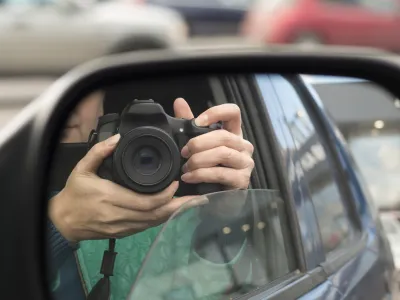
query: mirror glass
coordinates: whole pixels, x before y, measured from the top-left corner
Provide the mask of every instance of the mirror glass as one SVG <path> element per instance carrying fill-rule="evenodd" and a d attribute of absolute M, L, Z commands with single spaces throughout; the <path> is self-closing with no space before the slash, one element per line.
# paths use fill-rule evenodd
<path fill-rule="evenodd" d="M 349 161 L 367 196 L 369 204 L 383 212 L 400 210 L 400 138 L 400 101 L 376 84 L 360 79 L 323 76 L 267 74 L 211 74 L 207 76 L 187 76 L 115 82 L 97 88 L 82 96 L 64 126 L 53 162 L 48 184 L 49 204 L 48 214 L 49 286 L 55 299 L 83 299 L 87 296 L 118 299 L 234 299 L 251 292 L 264 291 L 304 271 L 305 265 L 310 266 L 345 249 L 361 235 L 356 214 L 362 214 L 366 208 L 364 201 L 355 201 L 355 211 L 351 209 L 346 196 L 346 180 L 342 178 L 334 151 L 336 146 L 351 151 Z M 300 247 L 305 261 L 296 259 Z"/>

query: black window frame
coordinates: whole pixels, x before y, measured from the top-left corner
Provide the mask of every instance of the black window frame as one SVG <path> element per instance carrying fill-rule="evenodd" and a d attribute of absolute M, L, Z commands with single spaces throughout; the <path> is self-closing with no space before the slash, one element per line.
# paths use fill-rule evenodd
<path fill-rule="evenodd" d="M 283 77 L 290 82 L 299 96 L 299 98 L 311 120 L 320 139 L 324 144 L 326 153 L 333 161 L 333 167 L 335 168 L 334 177 L 338 185 L 340 191 L 343 196 L 343 202 L 348 213 L 349 219 L 354 224 L 354 229 L 358 229 L 359 235 L 353 239 L 348 247 L 340 248 L 331 252 L 331 255 L 326 255 L 325 261 L 321 263 L 327 275 L 331 275 L 341 268 L 346 263 L 365 248 L 367 241 L 367 233 L 358 214 L 358 208 L 356 205 L 356 200 L 349 184 L 350 177 L 346 168 L 341 161 L 339 151 L 334 147 L 337 142 L 335 135 L 330 129 L 330 123 L 322 111 L 317 102 L 323 103 L 319 99 L 317 93 L 313 93 L 313 87 L 306 83 L 301 76 L 297 75 L 284 75 Z"/>
<path fill-rule="evenodd" d="M 224 99 L 214 104 L 229 103 L 234 103 L 241 107 L 244 137 L 254 144 L 255 150 L 253 157 L 255 161 L 255 169 L 252 176 L 251 187 L 256 188 L 279 190 L 283 199 L 291 196 L 285 195 L 289 188 L 281 189 L 280 186 L 284 184 L 284 180 L 280 180 L 284 175 L 275 175 L 282 172 L 283 167 L 277 168 L 279 153 L 279 149 L 276 144 L 275 138 L 272 125 L 264 113 L 257 109 L 253 100 L 259 97 L 258 91 L 255 87 L 252 79 L 252 75 L 225 75 L 212 78 L 214 89 L 219 95 L 224 97 Z M 295 252 L 295 248 L 291 232 L 295 232 L 297 228 L 295 224 L 290 224 L 288 214 L 292 208 L 285 204 L 285 216 L 280 218 L 285 244 L 285 249 L 287 253 L 289 272 L 283 276 L 238 298 L 239 299 L 248 299 L 259 295 L 266 292 L 270 294 L 271 290 L 275 290 L 280 287 L 288 284 L 302 277 L 299 267 L 299 262 L 304 256 Z M 265 130 L 269 131 L 270 140 L 265 139 L 261 141 L 257 138 L 257 134 L 264 134 Z M 253 115 L 258 112 L 263 114 L 263 118 L 254 118 Z M 297 240 L 300 242 L 301 238 L 295 234 Z"/>
<path fill-rule="evenodd" d="M 292 85 L 299 96 L 299 98 L 303 105 L 308 116 L 314 127 L 319 139 L 323 145 L 327 155 L 333 163 L 332 168 L 336 169 L 332 173 L 336 182 L 342 197 L 342 201 L 349 215 L 350 220 L 355 229 L 362 233 L 363 230 L 362 223 L 357 211 L 356 202 L 348 184 L 349 177 L 341 162 L 338 153 L 335 149 L 334 145 L 337 143 L 336 139 L 327 128 L 328 125 L 319 111 L 319 108 L 314 99 L 318 95 L 312 95 L 309 89 L 312 86 L 307 86 L 301 77 L 301 75 L 288 75 L 283 77 L 288 80 Z"/>

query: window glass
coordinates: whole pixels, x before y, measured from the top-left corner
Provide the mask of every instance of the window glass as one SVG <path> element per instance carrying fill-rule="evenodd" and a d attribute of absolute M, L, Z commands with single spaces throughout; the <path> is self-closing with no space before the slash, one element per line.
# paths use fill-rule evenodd
<path fill-rule="evenodd" d="M 366 130 L 350 131 L 348 138 L 348 143 L 355 160 L 367 182 L 369 188 L 372 195 L 380 209 L 400 209 L 400 203 L 400 131 L 396 130 L 380 130 L 374 129 Z"/>
<path fill-rule="evenodd" d="M 399 113 L 400 101 L 380 86 L 370 82 L 356 82 L 348 80 L 338 84 L 331 82 L 314 82 L 313 86 L 343 136 L 347 142 L 348 148 L 354 161 L 353 170 L 359 171 L 358 180 L 363 186 L 364 194 L 374 202 L 373 206 L 382 210 L 395 210 L 400 208 L 400 187 L 398 183 L 400 179 L 400 117 Z"/>
<path fill-rule="evenodd" d="M 141 269 L 128 299 L 171 299 L 176 300 L 211 299 L 233 299 L 256 289 L 289 273 L 288 260 L 288 245 L 285 245 L 282 226 L 282 219 L 285 213 L 284 204 L 278 192 L 271 190 L 236 190 L 212 194 L 194 200 L 179 210 L 164 226 L 153 245 Z"/>
<path fill-rule="evenodd" d="M 386 218 L 381 218 L 382 224 L 384 229 L 387 235 L 388 234 L 397 234 L 398 232 L 398 226 L 396 226 L 396 219 Z"/>
<path fill-rule="evenodd" d="M 323 246 L 326 253 L 342 247 L 346 245 L 351 241 L 354 231 L 352 224 L 351 218 L 348 214 L 344 200 L 337 181 L 337 176 L 333 162 L 330 158 L 328 150 L 317 131 L 298 94 L 290 82 L 281 76 L 273 75 L 274 81 L 277 94 L 279 95 L 279 100 L 285 112 L 286 118 L 285 122 L 291 133 L 295 142 L 297 151 L 293 155 L 294 162 L 301 166 L 303 179 L 308 187 L 318 221 Z"/>

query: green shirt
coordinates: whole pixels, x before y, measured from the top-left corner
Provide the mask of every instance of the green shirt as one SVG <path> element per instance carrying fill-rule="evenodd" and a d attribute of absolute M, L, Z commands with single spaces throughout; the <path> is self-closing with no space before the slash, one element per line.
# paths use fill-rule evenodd
<path fill-rule="evenodd" d="M 163 225 L 149 229 L 145 231 L 116 241 L 116 248 L 117 256 L 114 268 L 114 274 L 111 278 L 111 300 L 125 300 L 129 294 L 129 300 L 142 299 L 150 299 L 154 300 L 161 299 L 187 300 L 194 299 L 220 299 L 224 289 L 228 289 L 232 283 L 232 266 L 236 265 L 240 259 L 242 253 L 248 248 L 247 243 L 243 244 L 237 256 L 228 264 L 218 264 L 202 259 L 192 251 L 192 239 L 193 233 L 200 221 L 196 210 L 188 210 L 176 219 L 169 221 L 167 226 L 163 229 Z M 102 276 L 99 272 L 104 250 L 108 249 L 108 240 L 82 241 L 77 252 L 82 276 L 86 290 L 90 291 Z M 146 265 L 136 283 L 134 291 L 130 294 L 133 284 L 137 278 L 140 267 L 150 250 L 151 253 Z M 240 282 L 251 280 L 251 274 L 252 264 L 247 262 L 245 266 L 249 269 L 245 274 L 247 278 L 242 278 Z M 156 246 L 150 248 L 157 237 Z"/>

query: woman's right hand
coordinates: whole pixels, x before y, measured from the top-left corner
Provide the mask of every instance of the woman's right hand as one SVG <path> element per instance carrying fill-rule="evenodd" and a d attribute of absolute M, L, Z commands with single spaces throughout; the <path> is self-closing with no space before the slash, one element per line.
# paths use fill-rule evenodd
<path fill-rule="evenodd" d="M 70 175 L 63 190 L 50 200 L 49 211 L 49 217 L 61 234 L 68 240 L 72 242 L 93 239 L 119 238 L 131 235 L 162 223 L 182 205 L 196 196 L 187 196 L 179 198 L 173 198 L 178 186 L 178 182 L 173 182 L 168 188 L 157 194 L 146 195 L 136 193 L 113 182 L 101 178 L 96 175 L 97 170 L 105 158 L 113 152 L 120 138 L 119 134 L 95 145 L 76 166 Z"/>

